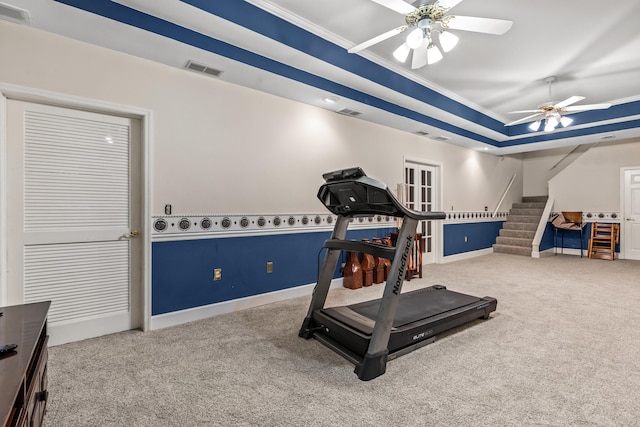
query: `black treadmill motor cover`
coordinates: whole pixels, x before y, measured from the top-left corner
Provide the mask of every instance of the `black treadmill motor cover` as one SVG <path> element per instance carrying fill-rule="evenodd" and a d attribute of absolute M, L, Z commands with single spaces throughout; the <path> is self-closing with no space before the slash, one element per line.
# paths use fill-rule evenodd
<path fill-rule="evenodd" d="M 320 187 L 317 197 L 325 206 L 328 210 L 337 215 L 352 217 L 359 216 L 372 216 L 378 214 L 400 217 L 406 216 L 420 220 L 431 220 L 444 219 L 446 215 L 442 212 L 421 212 L 412 210 L 405 207 L 400 203 L 386 185 L 381 182 L 367 176 L 361 168 L 357 167 L 327 173 L 323 175 L 326 183 Z"/>

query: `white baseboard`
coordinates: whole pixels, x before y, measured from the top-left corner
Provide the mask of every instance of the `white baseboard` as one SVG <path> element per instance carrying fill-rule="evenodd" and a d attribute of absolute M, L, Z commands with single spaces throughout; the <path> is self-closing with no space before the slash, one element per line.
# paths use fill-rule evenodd
<path fill-rule="evenodd" d="M 548 250 L 551 251 L 552 256 L 556 254 L 561 255 L 559 254 L 569 255 L 580 256 L 580 249 L 568 248 L 556 248 L 554 252 L 554 248 L 552 248 Z M 583 257 L 588 257 L 588 252 L 586 247 L 582 252 Z"/>
<path fill-rule="evenodd" d="M 488 254 L 493 253 L 493 247 L 484 249 L 473 251 L 447 256 L 442 258 L 442 263 L 446 263 L 456 261 L 472 258 Z"/>
<path fill-rule="evenodd" d="M 150 330 L 154 330 L 177 325 L 193 321 L 200 320 L 222 314 L 229 313 L 280 301 L 303 296 L 311 296 L 316 283 L 314 283 L 286 289 L 263 294 L 217 303 L 178 311 L 154 316 L 151 317 Z M 332 280 L 330 288 L 342 287 L 342 278 Z"/>
<path fill-rule="evenodd" d="M 63 344 L 115 333 L 135 328 L 136 326 L 131 324 L 131 315 L 127 312 L 115 314 L 104 316 L 97 316 L 91 319 L 85 319 L 81 321 L 72 321 L 57 323 L 52 321 L 48 325 L 49 341 L 48 345 L 51 347 Z"/>
<path fill-rule="evenodd" d="M 537 258 L 543 258 L 551 256 L 555 255 L 554 254 L 554 248 L 550 248 L 548 249 L 541 251 L 543 252 L 538 252 L 536 257 L 536 252 L 532 253 L 532 257 Z M 575 254 L 579 255 L 579 251 Z"/>
<path fill-rule="evenodd" d="M 553 248 L 552 248 L 544 252 L 549 252 L 553 257 L 554 253 L 568 255 L 580 256 L 580 249 L 568 248 L 557 248 L 555 253 Z M 589 257 L 587 248 L 585 248 L 582 253 L 582 255 L 585 259 Z M 617 259 L 624 259 L 620 253 L 616 252 L 614 256 L 616 260 Z"/>

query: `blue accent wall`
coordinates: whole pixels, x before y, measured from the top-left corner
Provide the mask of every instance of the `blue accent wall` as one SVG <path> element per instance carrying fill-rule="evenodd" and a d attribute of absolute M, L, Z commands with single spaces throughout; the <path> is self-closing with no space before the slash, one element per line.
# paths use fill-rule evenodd
<path fill-rule="evenodd" d="M 504 221 L 493 221 L 489 222 L 480 222 L 466 223 L 444 224 L 444 256 L 448 256 L 473 251 L 490 248 L 494 245 L 500 229 L 502 228 Z"/>
<path fill-rule="evenodd" d="M 331 232 L 319 232 L 239 237 L 226 237 L 191 240 L 161 241 L 152 243 L 152 316 L 280 290 L 316 282 L 319 263 L 324 259 L 324 253 L 319 257 L 324 241 L 330 237 Z M 395 228 L 348 230 L 347 239 L 359 239 L 388 236 Z M 213 281 L 213 270 L 217 268 L 222 268 L 222 279 Z M 266 273 L 266 262 L 273 262 L 273 273 Z M 336 269 L 335 278 L 340 273 Z"/>
<path fill-rule="evenodd" d="M 539 251 L 541 252 L 548 249 L 554 248 L 554 227 L 549 221 L 546 225 L 539 247 Z"/>
<path fill-rule="evenodd" d="M 540 245 L 540 251 L 556 247 L 559 254 L 563 248 L 574 249 L 580 250 L 580 235 L 579 231 L 558 231 L 557 235 L 554 227 L 548 222 Z M 582 247 L 585 256 L 589 256 L 587 252 L 590 238 L 592 223 L 587 223 L 584 227 L 582 233 Z M 620 242 L 616 244 L 615 250 L 618 254 L 620 251 Z"/>

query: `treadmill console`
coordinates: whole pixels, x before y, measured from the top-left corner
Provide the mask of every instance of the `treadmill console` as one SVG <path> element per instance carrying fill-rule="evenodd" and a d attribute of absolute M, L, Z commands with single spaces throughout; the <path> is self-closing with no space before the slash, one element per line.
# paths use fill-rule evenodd
<path fill-rule="evenodd" d="M 367 176 L 361 168 L 356 167 L 325 173 L 323 177 L 326 183 L 320 187 L 317 197 L 325 206 L 328 210 L 335 214 L 349 217 L 368 216 L 379 214 L 397 217 L 409 217 L 420 220 L 434 220 L 445 219 L 445 214 L 441 212 L 421 212 L 408 209 L 400 203 L 389 188 L 383 183 Z"/>

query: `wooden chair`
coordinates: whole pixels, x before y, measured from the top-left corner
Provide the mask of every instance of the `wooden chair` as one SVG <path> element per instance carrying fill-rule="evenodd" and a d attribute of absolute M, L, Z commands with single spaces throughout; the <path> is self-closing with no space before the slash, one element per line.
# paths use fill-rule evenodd
<path fill-rule="evenodd" d="M 591 231 L 591 237 L 589 241 L 588 256 L 591 258 L 615 260 L 615 246 L 619 239 L 619 224 L 609 223 L 596 223 L 598 222 L 592 224 Z"/>

